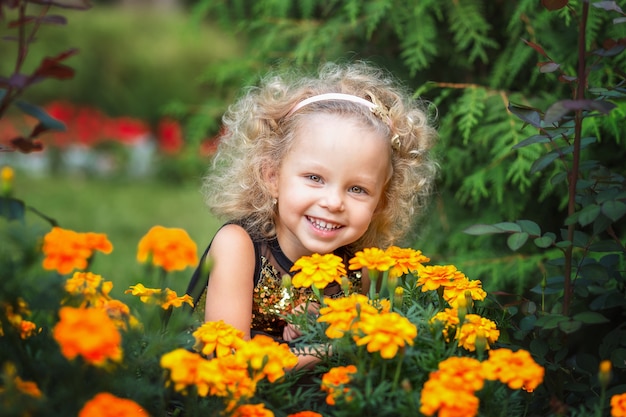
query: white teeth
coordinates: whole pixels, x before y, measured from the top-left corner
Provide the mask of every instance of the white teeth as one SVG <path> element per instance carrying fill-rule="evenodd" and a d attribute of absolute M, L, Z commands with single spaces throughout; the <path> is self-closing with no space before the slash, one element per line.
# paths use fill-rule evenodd
<path fill-rule="evenodd" d="M 340 228 L 341 226 L 339 225 L 328 223 L 322 220 L 314 219 L 315 218 L 308 217 L 309 221 L 313 223 L 317 228 L 326 231 L 328 231 Z"/>

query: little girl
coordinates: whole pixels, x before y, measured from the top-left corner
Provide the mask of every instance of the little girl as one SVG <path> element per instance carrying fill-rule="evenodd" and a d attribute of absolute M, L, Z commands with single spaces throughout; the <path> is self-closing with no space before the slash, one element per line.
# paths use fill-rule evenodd
<path fill-rule="evenodd" d="M 215 235 L 191 281 L 187 292 L 195 299 L 196 311 L 203 312 L 205 321 L 222 320 L 244 332 L 246 339 L 256 332 L 263 332 L 286 342 L 298 336 L 297 330 L 283 321 L 280 316 L 289 311 L 290 302 L 281 286 L 282 276 L 289 273 L 294 261 L 305 255 L 333 253 L 343 258 L 346 265 L 355 252 L 367 247 L 384 248 L 397 242 L 409 229 L 430 191 L 436 172 L 436 165 L 428 153 L 437 136 L 423 108 L 386 73 L 365 63 L 340 65 L 328 63 L 322 66 L 316 77 L 298 77 L 274 76 L 265 78 L 259 87 L 251 88 L 229 109 L 223 120 L 224 128 L 211 172 L 206 176 L 203 189 L 212 212 L 227 221 Z M 367 276 L 353 271 L 349 279 L 355 292 L 368 289 Z M 339 296 L 343 294 L 338 285 L 325 288 L 325 296 Z M 307 294 L 289 294 L 291 300 L 298 296 L 303 303 Z M 211 265 L 209 278 L 207 259 Z"/>

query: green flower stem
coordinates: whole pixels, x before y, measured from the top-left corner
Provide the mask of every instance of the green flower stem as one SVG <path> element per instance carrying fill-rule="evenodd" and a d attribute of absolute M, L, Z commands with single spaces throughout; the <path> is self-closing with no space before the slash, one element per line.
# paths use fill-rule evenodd
<path fill-rule="evenodd" d="M 398 359 L 392 384 L 392 390 L 398 389 L 397 388 L 399 383 L 402 367 L 403 360 L 405 355 L 405 352 L 403 348 L 401 351 L 400 357 Z"/>
<path fill-rule="evenodd" d="M 602 383 L 601 390 L 599 402 L 596 407 L 596 410 L 595 415 L 598 417 L 602 417 L 603 413 L 602 412 L 606 398 L 606 387 Z"/>
<path fill-rule="evenodd" d="M 369 298 L 374 300 L 377 296 L 377 282 L 379 274 L 380 273 L 376 270 L 368 270 L 370 281 Z"/>
<path fill-rule="evenodd" d="M 320 290 L 317 286 L 313 285 L 312 284 L 311 288 L 316 297 L 316 298 L 320 304 L 323 304 L 323 299 L 322 294 Z"/>
<path fill-rule="evenodd" d="M 389 297 L 388 290 L 388 269 L 387 271 L 383 271 L 382 275 L 381 292 L 381 297 Z"/>

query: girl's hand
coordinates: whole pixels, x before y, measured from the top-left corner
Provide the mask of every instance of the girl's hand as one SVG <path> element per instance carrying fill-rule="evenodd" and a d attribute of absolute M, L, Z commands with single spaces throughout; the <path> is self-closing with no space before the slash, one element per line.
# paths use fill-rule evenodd
<path fill-rule="evenodd" d="M 314 315 L 317 315 L 319 310 L 320 304 L 311 302 L 309 303 L 302 303 L 298 305 L 293 309 L 292 314 L 301 314 L 305 313 L 305 307 L 306 309 L 306 313 Z M 288 323 L 283 330 L 283 340 L 288 342 L 294 340 L 303 334 L 298 326 L 291 323 Z"/>

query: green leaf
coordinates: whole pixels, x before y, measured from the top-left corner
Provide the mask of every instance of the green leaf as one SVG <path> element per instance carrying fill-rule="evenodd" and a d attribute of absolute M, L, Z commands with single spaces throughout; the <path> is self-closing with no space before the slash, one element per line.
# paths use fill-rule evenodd
<path fill-rule="evenodd" d="M 545 143 L 550 142 L 550 140 L 547 136 L 543 135 L 534 135 L 532 136 L 527 138 L 518 143 L 511 148 L 513 149 L 517 149 L 528 146 L 529 145 L 537 143 Z"/>
<path fill-rule="evenodd" d="M 541 235 L 541 231 L 540 226 L 536 223 L 532 221 L 528 220 L 517 220 L 516 223 L 521 226 L 522 231 L 526 232 L 531 235 L 535 236 L 539 236 Z"/>
<path fill-rule="evenodd" d="M 493 225 L 502 231 L 507 232 L 520 232 L 522 231 L 521 227 L 517 223 L 509 222 L 501 222 Z"/>
<path fill-rule="evenodd" d="M 595 204 L 590 204 L 581 210 L 578 218 L 578 222 L 583 226 L 590 224 L 595 221 L 598 216 L 599 216 L 601 211 L 601 207 Z"/>
<path fill-rule="evenodd" d="M 616 200 L 610 200 L 603 203 L 601 209 L 603 214 L 614 222 L 618 220 L 626 214 L 626 204 L 620 201 Z"/>
<path fill-rule="evenodd" d="M 565 333 L 568 334 L 574 333 L 582 327 L 582 322 L 574 320 L 570 320 L 566 321 L 563 321 L 558 324 L 559 329 Z"/>
<path fill-rule="evenodd" d="M 569 321 L 568 317 L 562 315 L 551 314 L 540 317 L 535 323 L 535 327 L 540 327 L 544 329 L 553 329 L 557 327 L 560 323 L 565 321 Z"/>
<path fill-rule="evenodd" d="M 551 246 L 555 241 L 557 236 L 553 233 L 549 232 L 538 238 L 533 239 L 534 244 L 538 247 L 543 248 L 547 248 Z"/>
<path fill-rule="evenodd" d="M 585 311 L 587 312 L 582 312 L 577 314 L 573 316 L 573 319 L 587 324 L 592 324 L 605 323 L 610 321 L 600 313 L 589 311 Z"/>
<path fill-rule="evenodd" d="M 524 232 L 520 232 L 518 233 L 514 233 L 509 236 L 507 240 L 507 244 L 510 249 L 514 251 L 515 251 L 524 245 L 528 239 L 529 235 L 528 233 Z"/>
<path fill-rule="evenodd" d="M 530 174 L 534 174 L 539 172 L 551 164 L 555 160 L 558 158 L 559 154 L 555 152 L 551 152 L 544 155 L 537 159 L 532 165 L 530 170 Z"/>
<path fill-rule="evenodd" d="M 66 131 L 65 125 L 60 121 L 50 116 L 45 110 L 40 107 L 21 100 L 15 102 L 16 106 L 25 113 L 35 118 L 48 130 Z"/>
<path fill-rule="evenodd" d="M 25 215 L 25 205 L 23 201 L 12 198 L 0 197 L 0 216 L 6 217 L 9 220 L 17 220 L 24 219 Z"/>
<path fill-rule="evenodd" d="M 481 224 L 477 224 L 467 227 L 463 232 L 467 234 L 474 235 L 481 235 L 497 233 L 505 233 L 502 229 L 497 227 L 493 225 Z"/>

